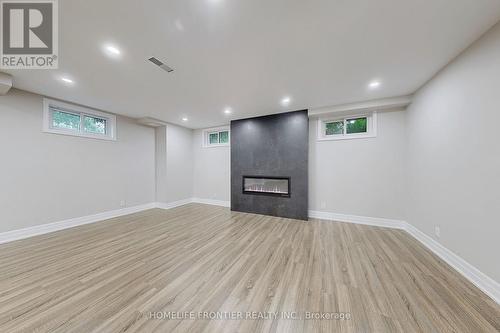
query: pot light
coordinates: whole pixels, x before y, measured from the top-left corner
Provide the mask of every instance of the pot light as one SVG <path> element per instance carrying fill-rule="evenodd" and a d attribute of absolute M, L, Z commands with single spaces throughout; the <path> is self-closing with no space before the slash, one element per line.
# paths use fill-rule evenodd
<path fill-rule="evenodd" d="M 288 106 L 290 104 L 291 100 L 291 98 L 289 97 L 285 97 L 281 100 L 281 104 L 284 106 Z"/>
<path fill-rule="evenodd" d="M 115 58 L 117 58 L 121 56 L 121 50 L 115 46 L 113 45 L 108 44 L 104 46 L 104 52 L 109 56 Z"/>
<path fill-rule="evenodd" d="M 380 87 L 381 86 L 381 82 L 376 80 L 377 81 L 374 81 L 370 82 L 368 86 L 369 86 L 370 89 L 376 89 Z"/>
<path fill-rule="evenodd" d="M 74 82 L 73 80 L 67 77 L 61 77 L 60 80 L 68 84 L 73 84 Z"/>
<path fill-rule="evenodd" d="M 183 117 L 182 120 L 182 121 L 187 122 L 188 120 L 188 118 L 187 117 Z"/>
<path fill-rule="evenodd" d="M 232 109 L 228 107 L 224 110 L 224 112 L 227 116 L 228 115 L 232 113 Z"/>

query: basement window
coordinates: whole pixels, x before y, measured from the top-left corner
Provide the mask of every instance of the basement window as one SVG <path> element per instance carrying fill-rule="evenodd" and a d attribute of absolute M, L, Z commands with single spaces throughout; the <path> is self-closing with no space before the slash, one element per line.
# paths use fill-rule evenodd
<path fill-rule="evenodd" d="M 340 140 L 362 138 L 369 138 L 376 137 L 377 131 L 376 132 L 377 124 L 377 116 L 376 111 L 370 114 L 351 116 L 336 118 L 326 118 L 318 120 L 318 140 L 322 141 L 325 140 Z"/>
<path fill-rule="evenodd" d="M 207 129 L 203 131 L 203 147 L 214 147 L 229 146 L 230 142 L 230 132 L 228 127 L 222 127 L 218 128 Z"/>
<path fill-rule="evenodd" d="M 44 99 L 43 120 L 43 128 L 44 132 L 58 134 L 75 136 L 98 139 L 109 140 L 116 140 L 116 118 L 114 115 L 90 109 L 67 103 L 48 99 Z"/>

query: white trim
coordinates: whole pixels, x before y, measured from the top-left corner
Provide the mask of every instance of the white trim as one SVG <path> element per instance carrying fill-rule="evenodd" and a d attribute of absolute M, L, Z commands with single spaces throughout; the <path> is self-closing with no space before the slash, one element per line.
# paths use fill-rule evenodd
<path fill-rule="evenodd" d="M 359 114 L 352 114 L 345 116 L 318 118 L 317 123 L 317 141 L 328 141 L 347 140 L 356 139 L 373 138 L 377 137 L 377 130 L 378 126 L 377 119 L 377 111 L 372 111 L 374 112 Z M 347 127 L 346 123 L 348 119 L 354 119 L 356 118 L 367 118 L 367 133 L 346 134 Z M 343 134 L 331 135 L 325 135 L 326 123 L 335 122 L 339 122 L 344 121 L 343 131 L 345 132 Z"/>
<path fill-rule="evenodd" d="M 391 228 L 400 229 L 404 229 L 406 224 L 404 221 L 392 219 L 369 217 L 352 215 L 333 213 L 329 212 L 319 211 L 310 210 L 308 214 L 310 218 L 341 222 L 353 223 L 358 224 Z"/>
<path fill-rule="evenodd" d="M 500 284 L 492 279 L 472 265 L 427 235 L 408 223 L 405 223 L 405 230 L 412 236 L 420 242 L 435 254 L 461 274 L 477 287 L 499 304 L 500 304 Z"/>
<path fill-rule="evenodd" d="M 14 230 L 0 233 L 0 244 L 22 239 L 53 232 L 78 226 L 98 222 L 117 217 L 131 214 L 156 207 L 155 203 L 150 203 L 126 208 L 109 211 L 91 215 L 69 219 L 51 223 L 34 226 L 22 229 Z"/>
<path fill-rule="evenodd" d="M 72 104 L 46 98 L 43 98 L 43 132 L 55 134 L 65 135 L 95 139 L 115 141 L 116 139 L 116 117 L 115 115 Z M 59 108 L 69 113 L 73 113 L 80 116 L 80 131 L 72 130 L 68 130 L 52 127 L 52 115 L 50 110 L 50 106 Z M 105 119 L 107 123 L 106 126 L 106 134 L 96 134 L 84 132 L 83 127 L 84 116 L 93 116 Z"/>
<path fill-rule="evenodd" d="M 215 200 L 209 199 L 196 198 L 192 198 L 192 202 L 195 203 L 199 203 L 203 204 L 219 206 L 226 207 L 230 207 L 230 201 Z"/>
<path fill-rule="evenodd" d="M 489 277 L 457 255 L 427 235 L 408 223 L 404 221 L 389 219 L 340 214 L 328 212 L 309 210 L 309 217 L 318 219 L 375 226 L 404 230 L 414 238 L 462 275 L 496 302 L 500 305 L 500 284 Z"/>
<path fill-rule="evenodd" d="M 150 209 L 158 208 L 165 209 L 170 209 L 188 204 L 193 202 L 219 206 L 230 207 L 229 202 L 213 200 L 192 198 L 181 200 L 169 203 L 154 202 L 141 205 L 108 211 L 91 215 L 64 220 L 56 222 L 29 227 L 0 233 L 0 244 L 6 243 L 35 236 L 71 228 L 82 225 L 94 223 Z"/>
<path fill-rule="evenodd" d="M 205 148 L 227 147 L 229 147 L 230 146 L 231 138 L 230 126 L 224 126 L 216 127 L 204 129 L 202 131 L 202 147 Z M 209 135 L 210 133 L 219 132 L 223 132 L 225 131 L 229 132 L 228 133 L 228 139 L 229 139 L 228 143 L 222 144 L 209 144 Z"/>
<path fill-rule="evenodd" d="M 353 134 L 351 135 L 327 136 L 323 137 L 317 139 L 318 142 L 329 141 L 334 141 L 349 140 L 362 139 L 375 138 L 378 136 L 373 134 L 369 134 L 357 135 Z"/>
<path fill-rule="evenodd" d="M 185 199 L 173 202 L 167 203 L 156 202 L 155 205 L 156 208 L 166 209 L 166 210 L 181 206 L 194 202 L 192 198 L 187 198 L 189 199 Z"/>

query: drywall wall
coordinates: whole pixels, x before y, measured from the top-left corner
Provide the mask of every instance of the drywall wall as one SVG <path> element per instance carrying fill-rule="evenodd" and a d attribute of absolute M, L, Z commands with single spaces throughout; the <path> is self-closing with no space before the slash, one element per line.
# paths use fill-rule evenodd
<path fill-rule="evenodd" d="M 155 167 L 156 183 L 155 188 L 156 198 L 156 202 L 163 203 L 168 203 L 167 186 L 167 130 L 166 126 L 160 126 L 155 128 Z"/>
<path fill-rule="evenodd" d="M 188 199 L 193 197 L 193 160 L 192 137 L 192 130 L 179 126 L 168 124 L 166 128 L 166 202 L 168 203 L 181 200 Z"/>
<path fill-rule="evenodd" d="M 207 199 L 228 202 L 230 201 L 230 146 L 214 147 L 203 147 L 203 130 L 193 130 L 193 152 L 194 160 L 193 193 L 195 198 Z"/>
<path fill-rule="evenodd" d="M 192 143 L 193 137 L 192 130 L 171 124 L 155 128 L 156 154 L 155 164 L 156 172 L 156 201 L 160 203 L 169 203 L 192 198 L 193 194 L 193 147 Z"/>
<path fill-rule="evenodd" d="M 495 255 L 500 253 L 498 208 L 500 204 L 500 132 L 498 128 L 500 121 L 500 25 L 497 25 L 449 65 L 418 92 L 408 110 L 407 126 L 408 134 L 408 188 L 407 221 L 411 224 L 435 239 L 495 280 L 500 282 L 500 266 Z M 435 234 L 435 226 L 440 227 L 441 238 L 437 238 Z"/>
<path fill-rule="evenodd" d="M 126 206 L 132 206 L 153 202 L 155 197 L 154 142 L 154 130 L 137 124 L 129 118 L 117 117 L 117 141 L 107 141 L 46 133 L 42 133 L 42 96 L 13 89 L 5 96 L 0 97 L 0 207 L 1 215 L 0 232 L 8 231 L 121 208 L 119 203 L 123 200 Z"/>
<path fill-rule="evenodd" d="M 309 177 L 310 191 L 309 209 L 324 212 L 391 219 L 404 220 L 404 210 L 405 180 L 404 175 L 405 143 L 405 112 L 401 111 L 379 112 L 377 116 L 378 134 L 376 138 L 369 138 L 329 141 L 317 141 L 317 120 L 311 119 L 309 135 Z"/>

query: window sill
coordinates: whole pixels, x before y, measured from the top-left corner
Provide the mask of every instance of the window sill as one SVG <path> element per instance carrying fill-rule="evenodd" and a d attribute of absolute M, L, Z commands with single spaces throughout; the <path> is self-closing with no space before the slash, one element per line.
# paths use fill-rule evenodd
<path fill-rule="evenodd" d="M 335 141 L 344 140 L 363 139 L 375 138 L 378 136 L 375 134 L 370 134 L 356 135 L 352 134 L 354 135 L 340 135 L 337 137 L 333 136 L 329 137 L 328 136 L 322 137 L 317 139 L 317 141 Z"/>
<path fill-rule="evenodd" d="M 224 147 L 228 147 L 231 145 L 229 144 L 214 144 L 210 145 L 203 145 L 203 148 L 215 148 Z"/>
<path fill-rule="evenodd" d="M 67 131 L 54 129 L 48 128 L 50 129 L 44 129 L 43 132 L 46 133 L 62 135 L 69 136 L 87 138 L 100 140 L 111 141 L 116 141 L 115 137 L 100 135 L 86 134 L 78 132 Z"/>

